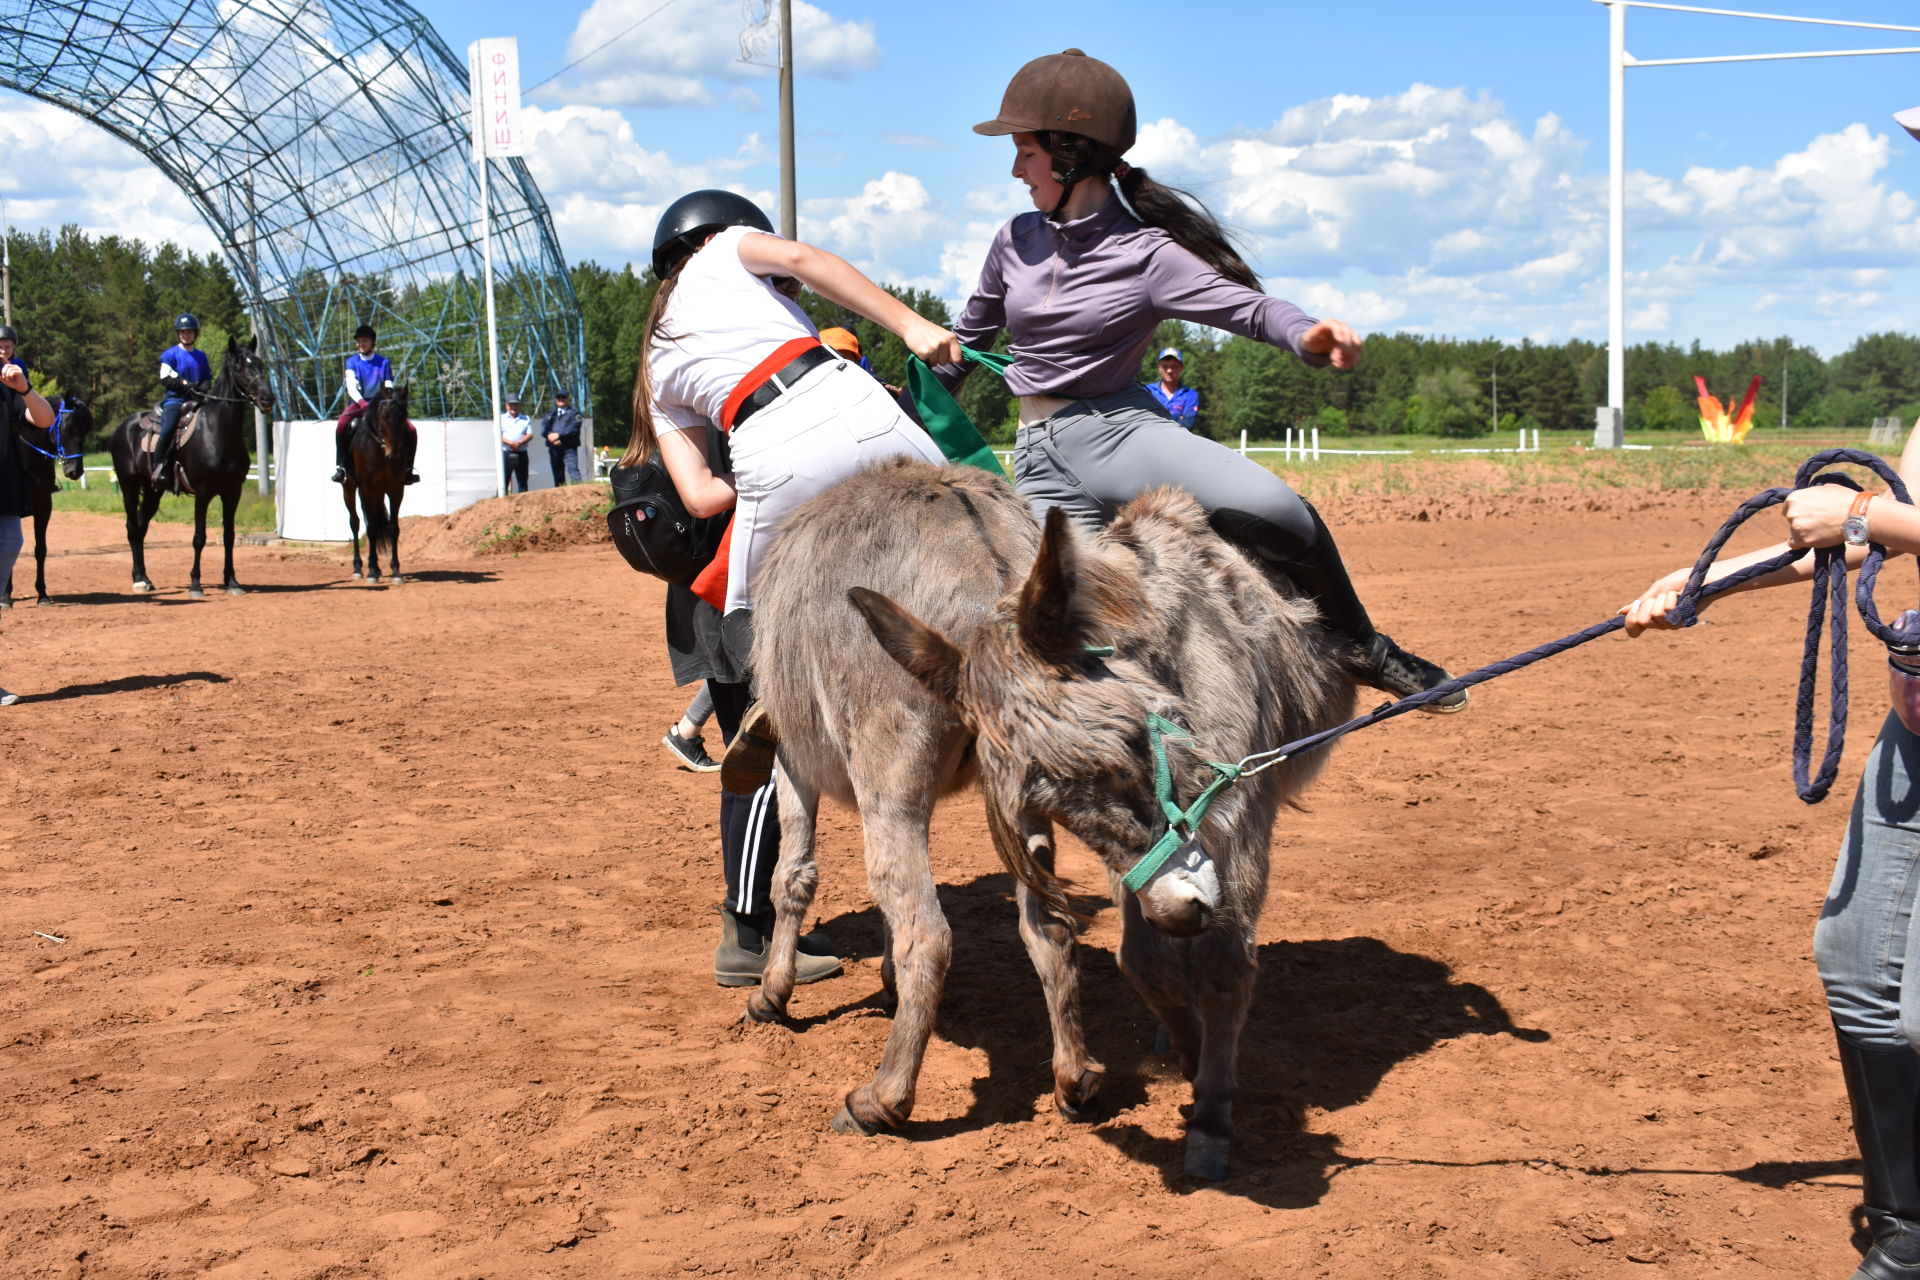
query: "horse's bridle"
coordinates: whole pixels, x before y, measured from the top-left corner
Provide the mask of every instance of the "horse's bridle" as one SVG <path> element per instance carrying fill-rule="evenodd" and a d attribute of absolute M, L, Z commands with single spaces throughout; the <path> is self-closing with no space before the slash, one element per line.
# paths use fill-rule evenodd
<path fill-rule="evenodd" d="M 65 453 L 60 428 L 67 410 L 64 403 L 56 408 L 56 416 L 49 429 L 55 452 L 49 452 L 22 438 L 21 442 L 33 451 L 56 461 L 65 461 L 83 457 L 81 453 Z"/>

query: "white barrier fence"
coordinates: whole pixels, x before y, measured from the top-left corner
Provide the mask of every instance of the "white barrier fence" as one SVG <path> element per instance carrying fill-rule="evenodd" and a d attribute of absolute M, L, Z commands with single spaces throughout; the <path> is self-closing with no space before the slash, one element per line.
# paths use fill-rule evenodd
<path fill-rule="evenodd" d="M 303 541 L 346 541 L 351 534 L 341 487 L 331 481 L 335 454 L 335 422 L 306 420 L 274 423 L 276 529 L 280 537 Z M 421 482 L 408 486 L 402 515 L 438 515 L 453 512 L 482 499 L 496 496 L 501 450 L 493 424 L 485 420 L 415 420 L 419 435 L 415 467 Z M 554 487 L 546 442 L 537 439 L 528 445 L 530 488 L 537 490 Z M 592 478 L 592 446 L 584 443 L 579 451 L 583 480 Z M 590 438 L 590 426 L 583 431 L 583 442 Z"/>

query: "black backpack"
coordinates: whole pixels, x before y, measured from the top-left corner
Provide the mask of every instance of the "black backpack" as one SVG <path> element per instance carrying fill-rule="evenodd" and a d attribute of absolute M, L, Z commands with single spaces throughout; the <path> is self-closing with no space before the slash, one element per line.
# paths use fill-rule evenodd
<path fill-rule="evenodd" d="M 698 519 L 689 514 L 657 452 L 637 466 L 615 466 L 610 476 L 614 504 L 607 516 L 612 541 L 630 566 L 635 570 L 677 585 L 688 586 L 716 554 L 732 512 Z"/>

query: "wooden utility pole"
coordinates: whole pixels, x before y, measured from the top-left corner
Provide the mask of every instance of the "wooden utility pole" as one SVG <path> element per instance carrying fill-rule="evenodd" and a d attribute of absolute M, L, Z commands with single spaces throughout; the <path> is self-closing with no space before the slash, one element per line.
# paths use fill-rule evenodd
<path fill-rule="evenodd" d="M 788 240 L 797 240 L 797 212 L 795 166 L 793 85 L 793 60 L 791 28 L 791 0 L 780 0 L 779 131 L 781 189 L 781 235 Z"/>

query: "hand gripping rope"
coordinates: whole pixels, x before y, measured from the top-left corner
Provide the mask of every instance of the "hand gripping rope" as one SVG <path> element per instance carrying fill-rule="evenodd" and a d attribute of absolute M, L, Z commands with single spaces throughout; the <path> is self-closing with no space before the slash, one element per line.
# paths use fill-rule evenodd
<path fill-rule="evenodd" d="M 1149 716 L 1148 729 L 1155 760 L 1156 797 L 1169 822 L 1167 831 L 1122 879 L 1130 890 L 1138 891 L 1185 841 L 1193 838 L 1215 798 L 1234 783 L 1357 730 L 1385 721 L 1616 631 L 1625 623 L 1618 613 L 1587 628 L 1455 678 L 1331 728 L 1234 762 L 1206 761 L 1217 777 L 1183 810 L 1174 797 L 1163 737 L 1191 738 L 1187 731 L 1158 716 Z M 1815 549 L 1815 570 L 1796 705 L 1792 758 L 1796 792 L 1805 803 L 1817 804 L 1828 795 L 1843 755 L 1848 702 L 1845 547 Z M 1675 628 L 1696 625 L 1701 603 L 1805 557 L 1809 549 L 1793 549 L 1707 584 L 1704 579 L 1719 552 L 1737 528 L 1759 512 L 1783 502 L 1794 489 L 1831 483 L 1857 490 L 1862 486 L 1842 473 L 1817 474 L 1828 464 L 1854 464 L 1870 469 L 1887 482 L 1895 500 L 1911 506 L 1912 498 L 1898 474 L 1877 456 L 1857 450 L 1837 449 L 1814 454 L 1798 470 L 1794 486 L 1767 489 L 1741 504 L 1706 545 L 1667 619 Z M 1910 632 L 1882 623 L 1872 596 L 1887 548 L 1873 541 L 1857 580 L 1853 601 L 1870 633 L 1888 644 L 1920 644 L 1920 625 Z M 1809 778 L 1812 751 L 1814 700 L 1823 622 L 1831 633 L 1827 743 L 1818 772 Z"/>

